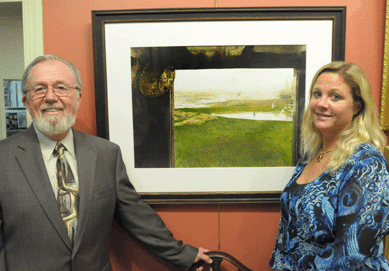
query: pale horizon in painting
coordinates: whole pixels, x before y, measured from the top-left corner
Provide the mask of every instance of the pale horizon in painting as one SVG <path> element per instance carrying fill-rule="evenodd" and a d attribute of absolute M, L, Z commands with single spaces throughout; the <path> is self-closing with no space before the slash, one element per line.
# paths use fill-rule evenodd
<path fill-rule="evenodd" d="M 175 91 L 215 91 L 232 92 L 234 93 L 241 92 L 246 95 L 258 95 L 258 93 L 265 98 L 272 98 L 273 94 L 292 84 L 294 71 L 290 68 L 280 69 L 260 69 L 256 68 L 250 69 L 244 68 L 246 69 L 207 69 L 185 70 L 176 70 L 176 76 L 174 86 Z"/>

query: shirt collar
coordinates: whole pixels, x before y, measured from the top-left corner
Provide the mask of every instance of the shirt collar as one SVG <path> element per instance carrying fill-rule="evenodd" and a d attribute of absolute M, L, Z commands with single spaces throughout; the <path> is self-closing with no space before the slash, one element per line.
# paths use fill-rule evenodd
<path fill-rule="evenodd" d="M 53 153 L 54 149 L 58 142 L 52 139 L 44 134 L 34 125 L 34 128 L 37 135 L 42 153 L 43 158 L 47 161 L 49 161 L 54 157 Z M 74 145 L 73 134 L 72 129 L 70 129 L 67 135 L 60 141 L 65 147 L 71 156 L 75 159 L 75 150 Z"/>

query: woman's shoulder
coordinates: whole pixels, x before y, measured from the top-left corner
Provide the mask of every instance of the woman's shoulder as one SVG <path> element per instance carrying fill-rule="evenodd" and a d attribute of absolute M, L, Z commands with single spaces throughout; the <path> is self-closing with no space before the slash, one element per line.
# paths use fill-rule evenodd
<path fill-rule="evenodd" d="M 353 182 L 370 182 L 371 179 L 374 179 L 378 176 L 382 176 L 379 179 L 383 178 L 389 182 L 389 174 L 388 165 L 384 157 L 381 152 L 369 143 L 361 144 L 362 145 L 357 146 L 353 154 L 337 172 L 336 175 L 336 179 L 341 183 L 345 184 L 349 183 L 349 180 L 353 180 Z"/>
<path fill-rule="evenodd" d="M 335 173 L 336 178 L 340 180 L 347 180 L 353 177 L 358 172 L 365 171 L 368 167 L 369 171 L 374 168 L 386 171 L 388 171 L 387 164 L 386 160 L 382 154 L 379 150 L 369 143 L 365 143 L 357 146 L 354 151 L 350 158 L 345 161 L 345 162 Z"/>
<path fill-rule="evenodd" d="M 372 161 L 376 161 L 381 162 L 386 164 L 386 160 L 382 153 L 370 143 L 365 143 L 357 146 L 353 154 L 349 160 L 364 163 L 362 162 L 367 162 L 371 163 Z"/>
<path fill-rule="evenodd" d="M 307 164 L 307 162 L 305 161 L 299 160 L 296 165 L 292 176 L 292 179 L 304 169 Z"/>

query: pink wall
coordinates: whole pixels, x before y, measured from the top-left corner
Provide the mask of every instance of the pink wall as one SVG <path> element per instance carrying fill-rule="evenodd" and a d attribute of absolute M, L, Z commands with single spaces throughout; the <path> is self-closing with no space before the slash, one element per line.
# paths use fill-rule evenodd
<path fill-rule="evenodd" d="M 91 10 L 177 8 L 216 7 L 239 7 L 271 6 L 347 6 L 346 49 L 346 61 L 356 62 L 364 69 L 372 85 L 376 102 L 379 106 L 381 80 L 385 12 L 386 0 L 293 0 L 275 0 L 271 1 L 259 0 L 180 0 L 112 0 L 108 1 L 98 0 L 71 0 L 63 1 L 43 0 L 44 46 L 44 53 L 58 55 L 74 63 L 81 71 L 83 82 L 83 99 L 75 128 L 91 134 L 96 134 L 95 102 L 93 68 L 93 51 L 91 25 Z M 275 240 L 279 218 L 279 206 L 266 204 L 205 205 L 199 204 L 189 205 L 157 205 L 153 206 L 178 239 L 196 246 L 203 246 L 212 250 L 220 249 L 232 254 L 253 270 L 268 270 L 267 265 Z M 172 270 L 172 267 L 147 252 L 121 230 L 118 226 L 114 224 L 111 237 L 111 258 L 115 271 L 122 270 Z M 236 270 L 227 264 L 223 264 L 223 270 Z"/>

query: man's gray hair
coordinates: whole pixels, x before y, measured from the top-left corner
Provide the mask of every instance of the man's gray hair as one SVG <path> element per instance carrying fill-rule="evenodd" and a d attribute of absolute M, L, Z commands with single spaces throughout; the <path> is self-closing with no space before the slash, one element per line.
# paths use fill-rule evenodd
<path fill-rule="evenodd" d="M 59 61 L 67 65 L 70 69 L 74 76 L 76 83 L 77 90 L 80 94 L 82 90 L 81 83 L 81 78 L 80 74 L 78 70 L 74 65 L 67 61 L 57 56 L 51 55 L 44 55 L 36 58 L 32 61 L 26 69 L 22 77 L 22 94 L 27 95 L 29 89 L 28 88 L 29 79 L 31 70 L 34 66 L 40 63 L 48 61 Z"/>

